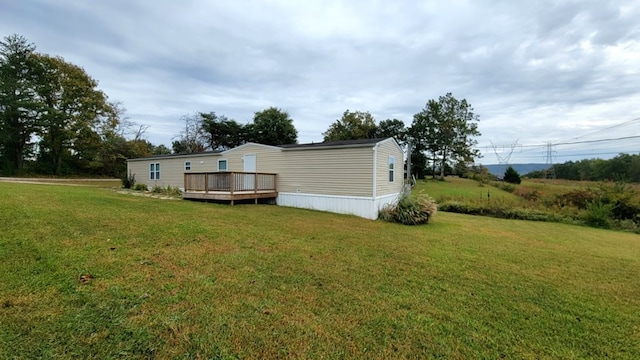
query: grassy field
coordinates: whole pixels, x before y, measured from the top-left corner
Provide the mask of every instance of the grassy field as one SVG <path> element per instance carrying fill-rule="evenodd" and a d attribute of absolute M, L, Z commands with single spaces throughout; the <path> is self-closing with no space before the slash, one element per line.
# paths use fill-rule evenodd
<path fill-rule="evenodd" d="M 432 180 L 430 179 L 426 181 L 421 180 L 416 183 L 414 192 L 427 194 L 437 200 L 442 198 L 455 199 L 457 198 L 472 199 L 483 202 L 494 200 L 495 201 L 522 203 L 522 198 L 488 184 L 481 186 L 478 181 L 454 177 L 447 177 L 446 181 Z"/>
<path fill-rule="evenodd" d="M 439 212 L 428 226 L 412 227 L 326 213 L 264 205 L 233 206 L 156 199 L 121 194 L 111 190 L 88 187 L 0 183 L 0 358 L 92 358 L 96 359 L 119 358 L 488 358 L 640 358 L 640 236 L 561 224 L 515 221 Z"/>

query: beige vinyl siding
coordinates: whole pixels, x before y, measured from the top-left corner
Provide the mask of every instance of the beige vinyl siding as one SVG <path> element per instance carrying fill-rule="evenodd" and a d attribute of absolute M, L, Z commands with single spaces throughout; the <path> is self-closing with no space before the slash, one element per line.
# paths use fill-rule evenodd
<path fill-rule="evenodd" d="M 361 196 L 372 197 L 373 187 L 373 146 L 367 147 L 326 149 L 295 149 L 283 151 L 285 162 L 280 169 L 280 175 L 278 179 L 278 192 L 350 196 Z"/>
<path fill-rule="evenodd" d="M 380 196 L 390 194 L 395 194 L 401 191 L 404 183 L 404 160 L 403 153 L 393 139 L 388 139 L 378 143 L 376 167 L 377 167 L 376 176 L 376 196 Z M 395 160 L 394 173 L 394 182 L 389 182 L 389 156 L 393 156 Z"/>
<path fill-rule="evenodd" d="M 373 181 L 374 145 L 353 147 L 307 149 L 286 149 L 250 143 L 221 153 L 213 154 L 196 154 L 129 160 L 128 168 L 136 177 L 137 183 L 142 183 L 151 187 L 155 185 L 184 187 L 184 165 L 186 161 L 191 161 L 191 172 L 217 172 L 218 160 L 227 159 L 228 171 L 244 171 L 243 159 L 245 155 L 252 154 L 256 155 L 256 168 L 257 172 L 277 173 L 278 192 L 344 196 L 373 197 Z M 397 193 L 403 188 L 403 153 L 391 139 L 378 143 L 376 163 L 376 196 Z M 388 183 L 388 155 L 393 155 L 396 161 L 395 182 Z M 149 180 L 149 167 L 151 163 L 159 163 L 161 169 L 160 180 Z"/>
<path fill-rule="evenodd" d="M 164 187 L 168 185 L 182 188 L 184 185 L 185 162 L 190 160 L 191 164 L 191 172 L 217 171 L 217 159 L 220 158 L 218 154 L 195 154 L 191 155 L 181 155 L 173 157 L 166 157 L 139 159 L 128 160 L 128 173 L 135 174 L 136 183 L 145 184 L 150 187 L 157 185 Z M 160 164 L 160 180 L 150 180 L 150 164 Z"/>
<path fill-rule="evenodd" d="M 282 163 L 282 151 L 278 148 L 256 144 L 246 144 L 244 145 L 221 153 L 219 159 L 226 159 L 228 162 L 228 171 L 240 172 L 244 171 L 244 167 L 243 156 L 252 154 L 256 155 L 256 172 L 273 173 L 278 173 L 278 170 Z"/>

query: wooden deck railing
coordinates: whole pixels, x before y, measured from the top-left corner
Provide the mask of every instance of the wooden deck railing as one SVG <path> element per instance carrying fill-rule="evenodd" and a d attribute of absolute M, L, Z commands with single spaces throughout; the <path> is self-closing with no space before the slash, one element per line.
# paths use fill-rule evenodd
<path fill-rule="evenodd" d="M 184 192 L 224 192 L 232 194 L 240 192 L 252 192 L 256 193 L 261 192 L 277 192 L 277 187 L 276 178 L 278 174 L 268 173 L 236 172 L 207 172 L 203 173 L 184 173 Z"/>

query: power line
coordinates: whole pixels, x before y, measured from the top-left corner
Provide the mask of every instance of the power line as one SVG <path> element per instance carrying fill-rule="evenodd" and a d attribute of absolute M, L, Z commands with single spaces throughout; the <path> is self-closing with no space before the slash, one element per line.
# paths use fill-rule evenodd
<path fill-rule="evenodd" d="M 630 136 L 614 138 L 607 139 L 589 140 L 573 142 L 564 142 L 556 143 L 553 145 L 567 145 L 578 144 L 593 143 L 610 141 L 625 140 L 629 139 L 640 138 L 640 135 L 633 135 L 635 136 Z"/>
<path fill-rule="evenodd" d="M 613 129 L 631 124 L 635 122 L 640 121 L 640 118 L 636 118 L 631 120 L 618 124 L 601 129 L 576 137 L 570 139 L 575 140 L 586 137 L 590 135 L 596 134 L 602 132 Z"/>
<path fill-rule="evenodd" d="M 613 138 L 602 139 L 592 140 L 577 141 L 569 142 L 564 142 L 552 143 L 553 146 L 566 145 L 593 143 L 612 141 L 616 141 L 632 139 L 640 138 L 640 135 L 632 135 L 634 136 L 629 136 Z M 547 147 L 548 143 L 543 144 L 518 145 L 518 147 L 525 148 L 536 148 Z"/>
<path fill-rule="evenodd" d="M 614 152 L 600 152 L 578 153 L 574 153 L 554 155 L 556 162 L 560 158 L 578 157 L 591 156 L 616 155 L 623 154 L 636 155 L 640 155 L 640 151 L 635 151 L 631 152 L 627 151 L 616 151 Z M 519 156 L 514 160 L 514 162 L 518 161 L 522 161 L 526 159 L 541 159 L 544 157 L 540 155 L 531 155 L 527 156 Z"/>

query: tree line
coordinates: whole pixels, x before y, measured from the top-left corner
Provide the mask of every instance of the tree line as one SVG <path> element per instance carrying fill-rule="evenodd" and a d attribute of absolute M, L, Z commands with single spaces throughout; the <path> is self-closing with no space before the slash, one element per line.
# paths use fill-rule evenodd
<path fill-rule="evenodd" d="M 0 174 L 4 176 L 29 174 L 48 175 L 78 175 L 119 176 L 126 170 L 126 159 L 152 153 L 157 149 L 142 137 L 146 128 L 129 121 L 124 115 L 126 111 L 120 103 L 110 101 L 105 93 L 98 89 L 98 82 L 86 73 L 84 69 L 58 56 L 53 56 L 37 52 L 35 46 L 20 35 L 10 35 L 0 41 Z"/>
<path fill-rule="evenodd" d="M 107 95 L 98 88 L 98 82 L 86 73 L 84 69 L 60 57 L 39 53 L 34 45 L 19 35 L 10 35 L 0 41 L 0 176 L 33 174 L 65 176 L 72 175 L 96 175 L 122 177 L 126 171 L 126 159 L 163 154 L 191 153 L 212 150 L 224 150 L 249 142 L 276 145 L 296 143 L 298 133 L 288 112 L 279 108 L 271 107 L 255 113 L 251 123 L 243 124 L 214 112 L 199 112 L 181 117 L 183 126 L 173 140 L 170 149 L 164 145 L 155 145 L 144 138 L 148 126 L 137 124 L 126 117 L 126 110 L 121 103 L 109 100 Z M 473 147 L 477 143 L 473 137 L 481 135 L 477 127 L 478 117 L 465 99 L 459 100 L 449 93 L 436 100 L 429 100 L 424 109 L 414 115 L 412 124 L 408 128 L 400 119 L 386 119 L 378 123 L 369 112 L 347 110 L 323 133 L 324 141 L 395 137 L 402 146 L 411 147 L 412 173 L 422 178 L 429 171 L 435 176 L 437 170 L 442 177 L 451 169 L 465 168 L 480 154 Z"/>
<path fill-rule="evenodd" d="M 183 115 L 184 128 L 175 138 L 172 143 L 172 152 L 177 154 L 201 152 L 209 150 L 226 150 L 249 142 L 253 142 L 268 145 L 279 145 L 296 143 L 298 133 L 288 112 L 275 107 L 271 107 L 264 110 L 255 112 L 252 122 L 245 124 L 240 123 L 223 115 L 218 115 L 214 112 L 201 112 L 191 115 Z"/>
<path fill-rule="evenodd" d="M 480 154 L 478 150 L 473 147 L 478 144 L 474 138 L 481 135 L 478 129 L 479 116 L 475 114 L 471 105 L 466 99 L 456 99 L 450 92 L 436 99 L 430 99 L 422 110 L 414 115 L 412 125 L 407 128 L 402 120 L 394 119 L 389 119 L 376 123 L 372 115 L 368 112 L 352 112 L 348 110 L 323 133 L 325 141 L 383 137 L 394 137 L 402 145 L 410 148 L 411 158 L 411 173 L 418 178 L 423 178 L 429 172 L 434 178 L 438 172 L 440 178 L 453 172 L 461 174 L 466 173 L 468 168 Z"/>
<path fill-rule="evenodd" d="M 121 177 L 125 176 L 127 159 L 155 155 L 227 149 L 250 141 L 273 145 L 293 143 L 297 142 L 297 132 L 289 115 L 286 111 L 273 107 L 255 113 L 252 124 L 241 124 L 232 119 L 209 112 L 183 116 L 184 127 L 174 138 L 171 150 L 164 145 L 155 145 L 144 138 L 149 126 L 136 124 L 126 117 L 126 110 L 120 102 L 109 101 L 107 95 L 98 88 L 98 82 L 86 73 L 84 69 L 58 56 L 51 56 L 36 51 L 36 46 L 21 35 L 9 35 L 0 42 L 0 175 L 53 175 L 60 176 L 79 175 Z"/>
<path fill-rule="evenodd" d="M 428 172 L 435 177 L 437 170 L 442 177 L 453 172 L 464 174 L 480 153 L 472 147 L 477 143 L 473 137 L 481 135 L 477 128 L 478 116 L 474 114 L 472 106 L 464 99 L 458 100 L 449 93 L 436 100 L 430 100 L 422 111 L 414 115 L 414 119 L 411 127 L 406 127 L 404 121 L 397 119 L 388 119 L 377 122 L 370 112 L 346 110 L 339 119 L 335 120 L 322 135 L 324 141 L 335 141 L 394 137 L 402 147 L 411 147 L 412 174 L 422 179 Z M 184 117 L 185 128 L 172 145 L 173 153 L 185 153 L 229 149 L 250 141 L 270 145 L 294 144 L 297 139 L 297 132 L 288 113 L 278 108 L 270 108 L 260 112 L 256 112 L 252 123 L 244 125 L 222 115 L 218 116 L 215 112 L 197 114 Z"/>
<path fill-rule="evenodd" d="M 640 182 L 640 155 L 625 154 L 621 153 L 615 157 L 607 160 L 599 159 L 585 159 L 577 161 L 570 161 L 560 164 L 554 164 L 551 168 L 544 171 L 534 171 L 526 174 L 525 176 L 531 178 L 542 178 L 552 176 L 561 179 L 584 181 L 605 181 Z"/>

